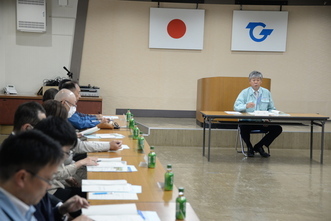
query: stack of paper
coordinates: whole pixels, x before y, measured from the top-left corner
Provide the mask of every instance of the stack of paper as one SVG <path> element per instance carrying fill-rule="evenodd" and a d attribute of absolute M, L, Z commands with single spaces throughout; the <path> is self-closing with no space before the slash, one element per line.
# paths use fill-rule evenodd
<path fill-rule="evenodd" d="M 121 134 L 115 133 L 111 133 L 109 134 L 93 134 L 87 135 L 84 137 L 91 139 L 123 139 L 125 136 Z"/>
<path fill-rule="evenodd" d="M 126 180 L 82 180 L 82 191 L 84 192 L 88 192 L 88 198 L 91 200 L 138 200 L 137 192 L 141 194 L 142 190 L 141 186 L 129 184 Z"/>
<path fill-rule="evenodd" d="M 285 113 L 281 111 L 275 110 L 271 110 L 270 112 L 268 111 L 259 111 L 249 112 L 247 113 L 253 115 L 258 116 L 290 116 L 290 115 Z"/>
<path fill-rule="evenodd" d="M 96 126 L 95 127 L 84 130 L 80 132 L 82 135 L 86 135 L 91 134 L 101 129 Z"/>
<path fill-rule="evenodd" d="M 86 167 L 88 172 L 133 172 L 137 171 L 136 167 L 133 165 L 127 165 L 127 163 L 128 162 L 120 160 L 123 159 L 120 157 L 116 157 L 118 158 L 98 158 L 98 165 L 94 166 L 88 166 Z"/>
<path fill-rule="evenodd" d="M 144 221 L 143 217 L 139 215 L 135 204 L 115 204 L 111 205 L 99 205 L 91 206 L 87 209 L 82 209 L 83 214 L 96 221 L 110 221 L 108 220 L 117 221 Z"/>
<path fill-rule="evenodd" d="M 115 119 L 119 119 L 119 116 L 104 116 L 102 117 L 107 118 L 113 120 Z"/>
<path fill-rule="evenodd" d="M 110 205 L 99 205 L 91 206 L 87 209 L 82 209 L 82 213 L 90 218 L 95 221 L 110 221 L 108 220 L 115 221 L 161 221 L 156 212 L 154 211 L 143 211 L 137 210 L 136 205 L 134 204 L 114 204 Z"/>

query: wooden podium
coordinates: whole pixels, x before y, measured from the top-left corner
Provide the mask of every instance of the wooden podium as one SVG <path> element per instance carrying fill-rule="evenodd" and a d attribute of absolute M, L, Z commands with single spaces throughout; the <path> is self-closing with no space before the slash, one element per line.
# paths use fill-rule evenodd
<path fill-rule="evenodd" d="M 203 122 L 203 118 L 200 111 L 233 111 L 234 103 L 237 97 L 242 90 L 250 86 L 248 77 L 210 77 L 208 78 L 202 78 L 198 80 L 197 87 L 197 98 L 196 119 L 198 125 L 202 126 Z M 261 86 L 270 90 L 271 86 L 271 79 L 267 78 L 263 78 Z"/>

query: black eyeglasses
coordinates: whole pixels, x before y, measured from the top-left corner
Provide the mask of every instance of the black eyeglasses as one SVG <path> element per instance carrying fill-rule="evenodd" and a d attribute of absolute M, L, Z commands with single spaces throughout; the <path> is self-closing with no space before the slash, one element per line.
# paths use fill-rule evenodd
<path fill-rule="evenodd" d="M 50 179 L 47 179 L 40 176 L 36 174 L 36 173 L 29 170 L 26 170 L 27 172 L 41 180 L 45 182 L 49 185 L 51 186 L 52 184 Z"/>

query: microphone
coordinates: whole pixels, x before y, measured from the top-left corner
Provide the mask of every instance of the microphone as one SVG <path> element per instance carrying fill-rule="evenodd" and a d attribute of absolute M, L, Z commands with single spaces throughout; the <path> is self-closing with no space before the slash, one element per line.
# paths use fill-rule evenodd
<path fill-rule="evenodd" d="M 68 73 L 67 72 L 68 77 L 72 79 L 73 75 L 73 73 L 68 70 L 64 65 L 63 67 Z"/>

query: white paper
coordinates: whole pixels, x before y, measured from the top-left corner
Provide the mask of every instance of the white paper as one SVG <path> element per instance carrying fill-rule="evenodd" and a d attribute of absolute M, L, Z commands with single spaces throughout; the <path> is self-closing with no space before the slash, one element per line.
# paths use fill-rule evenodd
<path fill-rule="evenodd" d="M 120 149 L 116 150 L 110 150 L 107 152 L 115 152 L 125 149 L 129 149 L 131 148 L 127 145 L 124 145 L 122 144 Z"/>
<path fill-rule="evenodd" d="M 277 110 L 271 110 L 270 113 L 271 111 L 270 115 L 275 116 L 290 116 L 290 114 L 285 114 L 287 113 Z"/>
<path fill-rule="evenodd" d="M 119 116 L 103 116 L 104 118 L 113 119 L 111 120 L 115 119 L 119 119 Z"/>
<path fill-rule="evenodd" d="M 82 188 L 82 192 L 100 192 L 99 194 L 105 193 L 108 192 L 132 192 L 133 190 L 131 186 L 131 184 L 123 184 L 119 185 L 83 185 Z"/>
<path fill-rule="evenodd" d="M 106 139 L 108 138 L 121 139 L 125 137 L 124 135 L 116 133 L 111 133 L 109 134 L 95 134 L 85 135 L 86 138 L 91 139 Z"/>
<path fill-rule="evenodd" d="M 105 167 L 95 166 L 87 166 L 87 171 L 90 172 L 136 172 L 137 170 L 135 166 L 133 165 L 128 165 L 124 166 L 115 167 L 109 166 Z"/>
<path fill-rule="evenodd" d="M 94 215 L 92 216 L 87 216 L 90 218 L 94 221 L 127 221 L 144 221 L 142 217 L 139 215 L 107 215 L 103 216 L 99 215 Z"/>
<path fill-rule="evenodd" d="M 290 114 L 287 114 L 281 111 L 275 110 L 271 110 L 270 112 L 268 111 L 259 111 L 249 112 L 247 113 L 253 115 L 258 116 L 290 116 Z"/>
<path fill-rule="evenodd" d="M 252 112 L 248 112 L 249 114 L 257 116 L 269 116 L 269 111 L 256 111 Z"/>
<path fill-rule="evenodd" d="M 98 158 L 98 162 L 121 162 L 122 161 L 122 157 L 117 157 L 113 158 Z"/>
<path fill-rule="evenodd" d="M 242 113 L 241 112 L 231 111 L 225 111 L 225 113 L 230 114 L 237 115 L 241 115 Z"/>
<path fill-rule="evenodd" d="M 135 204 L 115 204 L 111 205 L 97 205 L 91 206 L 87 209 L 82 208 L 82 213 L 87 216 L 96 221 L 110 221 L 108 220 L 117 221 L 143 221 L 143 218 L 138 214 L 137 209 Z"/>
<path fill-rule="evenodd" d="M 136 193 L 129 193 L 113 192 L 109 192 L 97 193 L 89 192 L 88 195 L 88 199 L 91 200 L 138 200 L 138 197 Z"/>
<path fill-rule="evenodd" d="M 86 135 L 91 134 L 101 129 L 96 126 L 95 127 L 84 130 L 80 132 L 82 135 Z"/>
<path fill-rule="evenodd" d="M 161 221 L 161 220 L 158 216 L 157 212 L 153 211 L 141 211 L 142 215 L 143 213 L 144 219 L 146 221 Z"/>
<path fill-rule="evenodd" d="M 119 185 L 123 184 L 121 185 L 127 184 L 127 181 L 125 180 L 94 180 L 88 179 L 90 180 L 83 179 L 82 181 L 82 185 Z"/>

